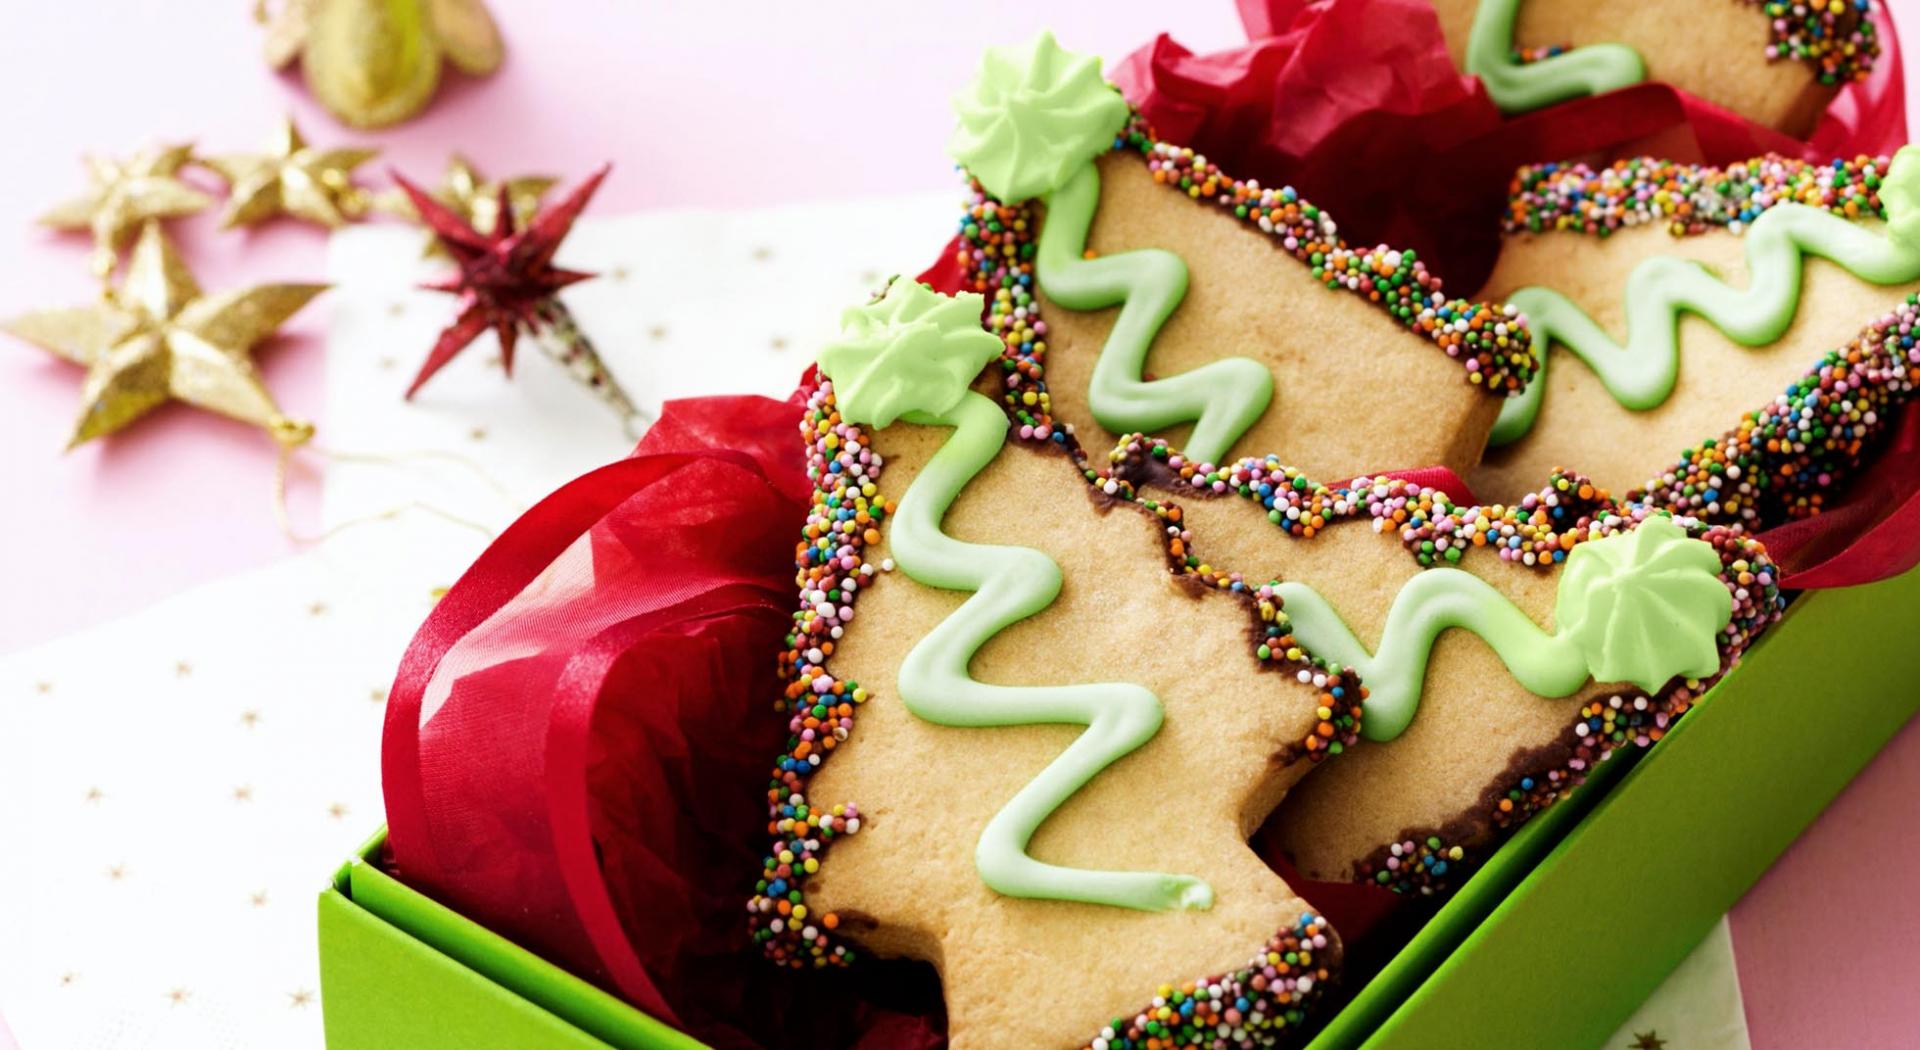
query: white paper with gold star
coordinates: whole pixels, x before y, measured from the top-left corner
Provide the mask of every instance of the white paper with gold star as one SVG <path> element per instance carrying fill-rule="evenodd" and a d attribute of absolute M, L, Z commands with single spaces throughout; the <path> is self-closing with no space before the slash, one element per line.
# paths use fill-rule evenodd
<path fill-rule="evenodd" d="M 1685 960 L 1605 1045 L 1605 1050 L 1751 1050 L 1730 927 L 1724 916 Z"/>
<path fill-rule="evenodd" d="M 132 617 L 0 659 L 0 837 L 8 846 L 0 874 L 0 1012 L 28 1050 L 317 1050 L 321 1045 L 314 900 L 330 873 L 382 820 L 377 761 L 385 690 L 405 644 L 435 598 L 477 552 L 485 538 L 428 517 L 358 528 L 275 566 L 188 592 Z"/>
<path fill-rule="evenodd" d="M 651 415 L 665 399 L 720 393 L 789 394 L 820 343 L 836 331 L 840 310 L 863 301 L 893 273 L 917 274 L 935 260 L 958 212 L 957 188 L 869 201 L 735 211 L 677 210 L 583 216 L 561 249 L 559 264 L 600 275 L 567 289 L 561 296 L 623 388 Z M 347 228 L 333 235 L 329 261 L 328 409 L 319 443 L 329 448 L 400 453 L 428 450 L 465 457 L 484 467 L 484 474 L 449 461 L 411 461 L 406 468 L 348 467 L 328 471 L 326 502 L 330 522 L 365 516 L 417 497 L 495 526 L 571 477 L 621 456 L 634 444 L 612 412 L 551 360 L 540 354 L 519 353 L 512 380 L 503 377 L 490 333 L 446 367 L 409 403 L 400 394 L 453 312 L 452 298 L 415 287 L 437 264 L 420 258 L 419 231 L 389 224 Z M 616 168 L 613 179 L 639 176 Z M 503 501 L 492 481 L 511 494 Z"/>

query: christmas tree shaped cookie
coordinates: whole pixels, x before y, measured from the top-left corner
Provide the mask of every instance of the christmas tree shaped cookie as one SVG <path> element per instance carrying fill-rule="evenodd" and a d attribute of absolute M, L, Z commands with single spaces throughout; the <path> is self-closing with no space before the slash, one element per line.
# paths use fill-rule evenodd
<path fill-rule="evenodd" d="M 989 301 L 988 327 L 1002 340 L 1001 393 L 1025 440 L 1108 448 L 1120 433 L 1143 432 L 1172 438 L 1202 459 L 1275 452 L 1330 478 L 1391 466 L 1445 464 L 1461 471 L 1473 466 L 1502 399 L 1524 386 L 1532 366 L 1525 329 L 1509 307 L 1450 298 L 1412 252 L 1347 245 L 1333 218 L 1290 189 L 1234 179 L 1188 148 L 1158 140 L 1100 74 L 1098 59 L 1066 53 L 1045 33 L 1026 44 L 989 50 L 976 80 L 954 100 L 960 122 L 949 148 L 968 173 L 973 196 L 962 222 L 964 283 Z"/>
<path fill-rule="evenodd" d="M 1808 133 L 1842 84 L 1867 77 L 1881 50 L 1876 27 L 1869 16 L 1870 0 L 1838 0 L 1816 3 L 1783 3 L 1772 0 L 1432 0 L 1451 55 L 1459 68 L 1480 78 L 1496 103 L 1507 113 L 1525 112 L 1569 99 L 1611 91 L 1647 80 L 1666 82 L 1758 122 L 1800 137 Z"/>
<path fill-rule="evenodd" d="M 1900 331 L 1910 331 L 1910 298 L 1920 284 L 1920 150 L 1909 146 L 1894 157 L 1815 165 L 1770 156 L 1720 170 L 1637 157 L 1598 171 L 1578 163 L 1524 168 L 1515 178 L 1506 242 L 1489 286 L 1526 312 L 1540 368 L 1527 391 L 1504 406 L 1487 461 L 1471 479 L 1480 497 L 1509 501 L 1531 490 L 1555 467 L 1577 467 L 1616 492 L 1649 485 L 1661 505 L 1718 520 L 1762 525 L 1813 507 L 1868 447 L 1887 407 L 1908 397 L 1917 376 Z M 1689 452 L 1712 440 L 1705 464 Z M 1730 456 L 1721 436 L 1745 448 Z"/>
<path fill-rule="evenodd" d="M 824 348 L 802 429 L 817 496 L 799 556 L 801 603 L 785 665 L 791 738 L 768 787 L 770 848 L 749 916 L 770 958 L 796 967 L 843 964 L 864 953 L 930 960 L 942 977 L 954 1047 L 1188 1046 L 1230 1032 L 1237 1046 L 1273 1046 L 1302 1033 L 1339 956 L 1336 936 L 1247 846 L 1247 837 L 1331 742 L 1350 741 L 1363 695 L 1346 678 L 1266 650 L 1260 598 L 1199 585 L 1168 572 L 1185 548 L 1147 508 L 1106 498 L 1062 449 L 1013 443 L 1008 413 L 972 386 L 1003 345 L 979 326 L 980 296 L 949 297 L 897 280 L 877 302 L 847 312 L 842 338 Z"/>
<path fill-rule="evenodd" d="M 1117 449 L 1102 476 L 1130 491 L 1176 503 L 1180 537 L 1193 551 L 1184 569 L 1241 591 L 1257 582 L 1281 600 L 1275 619 L 1293 643 L 1273 655 L 1356 672 L 1368 689 L 1359 743 L 1318 768 L 1290 793 L 1275 822 L 1280 842 L 1310 879 L 1366 878 L 1404 889 L 1439 887 L 1506 829 L 1561 796 L 1616 747 L 1650 744 L 1736 661 L 1750 640 L 1778 614 L 1774 572 L 1759 545 L 1730 529 L 1613 502 L 1581 477 L 1556 474 L 1546 488 L 1510 506 L 1461 506 L 1439 491 L 1400 479 L 1366 479 L 1327 488 L 1268 457 L 1217 468 L 1193 463 L 1163 443 L 1134 437 Z"/>

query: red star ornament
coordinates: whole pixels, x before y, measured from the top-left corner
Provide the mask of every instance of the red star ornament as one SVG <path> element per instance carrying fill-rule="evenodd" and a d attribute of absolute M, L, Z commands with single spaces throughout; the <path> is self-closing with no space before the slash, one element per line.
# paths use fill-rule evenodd
<path fill-rule="evenodd" d="M 422 286 L 457 296 L 458 311 L 454 321 L 442 331 L 405 395 L 410 400 L 431 377 L 482 334 L 491 329 L 498 338 L 504 370 L 511 376 L 518 337 L 527 336 L 614 409 L 629 427 L 643 415 L 606 368 L 599 354 L 557 294 L 561 289 L 595 275 L 554 266 L 553 258 L 570 229 L 608 173 L 610 166 L 604 165 L 562 199 L 519 228 L 509 202 L 502 199 L 496 228 L 486 234 L 398 172 L 392 174 L 420 217 L 458 267 L 450 277 Z"/>

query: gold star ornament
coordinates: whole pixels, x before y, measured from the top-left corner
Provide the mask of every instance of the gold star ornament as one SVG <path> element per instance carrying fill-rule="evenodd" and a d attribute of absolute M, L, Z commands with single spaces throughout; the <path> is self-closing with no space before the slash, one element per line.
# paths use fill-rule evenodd
<path fill-rule="evenodd" d="M 125 161 L 87 157 L 89 185 L 85 193 L 58 205 L 39 217 L 39 223 L 60 230 L 90 230 L 95 243 L 93 268 L 100 277 L 111 275 L 119 250 L 126 245 L 132 232 L 148 219 L 167 219 L 195 213 L 213 204 L 213 198 L 176 177 L 181 169 L 193 160 L 192 146 L 183 144 L 148 149 Z"/>
<path fill-rule="evenodd" d="M 254 347 L 327 286 L 318 284 L 276 284 L 204 295 L 157 223 L 149 220 L 135 246 L 122 284 L 103 303 L 75 308 L 37 311 L 0 323 L 0 329 L 87 368 L 82 409 L 68 447 L 119 431 L 169 400 L 177 400 L 263 428 L 285 446 L 298 445 L 311 435 L 311 426 L 284 416 L 263 384 L 250 355 Z"/>
<path fill-rule="evenodd" d="M 482 0 L 279 0 L 276 10 L 265 0 L 256 0 L 256 18 L 267 26 L 266 59 L 277 70 L 298 59 L 313 96 L 347 125 L 376 128 L 404 121 L 428 104 L 438 85 L 443 58 L 468 75 L 485 76 L 497 69 L 505 54 L 499 30 Z"/>
<path fill-rule="evenodd" d="M 484 235 L 497 229 L 503 195 L 518 227 L 525 227 L 538 210 L 542 197 L 559 180 L 546 175 L 524 175 L 498 180 L 486 178 L 465 156 L 454 154 L 450 159 L 441 184 L 428 195 L 443 204 Z M 419 223 L 419 213 L 405 192 L 396 188 L 382 192 L 375 198 L 374 207 L 384 213 Z M 429 238 L 425 253 L 430 256 L 447 254 L 438 238 Z"/>
<path fill-rule="evenodd" d="M 377 155 L 378 150 L 366 148 L 321 149 L 308 145 L 290 118 L 284 120 L 265 153 L 205 157 L 201 161 L 229 183 L 229 201 L 222 219 L 223 226 L 252 225 L 283 214 L 331 228 L 364 215 L 369 201 L 366 191 L 352 181 L 352 170 Z"/>

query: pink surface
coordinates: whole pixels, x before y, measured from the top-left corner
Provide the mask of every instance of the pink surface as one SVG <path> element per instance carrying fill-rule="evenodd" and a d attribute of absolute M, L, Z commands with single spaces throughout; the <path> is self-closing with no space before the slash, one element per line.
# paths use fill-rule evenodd
<path fill-rule="evenodd" d="M 77 0 L 59 5 L 8 4 L 0 12 L 0 98 L 6 98 L 8 162 L 0 171 L 0 314 L 89 299 L 85 239 L 48 234 L 30 224 L 35 213 L 82 187 L 82 152 L 124 153 L 151 142 L 192 139 L 210 151 L 250 150 L 290 111 L 316 143 L 370 142 L 386 150 L 382 162 L 431 178 L 455 148 L 496 174 L 536 170 L 576 176 L 606 158 L 617 168 L 595 205 L 601 213 L 649 206 L 769 204 L 931 188 L 948 184 L 946 97 L 970 70 L 982 45 L 1023 35 L 1043 23 L 1029 4 L 893 5 L 828 25 L 811 5 L 605 4 L 493 0 L 512 50 L 507 67 L 489 81 L 454 81 L 423 119 L 380 134 L 347 133 L 307 101 L 294 80 L 269 74 L 257 60 L 260 35 L 241 2 L 188 6 L 174 0 Z M 133 610 L 187 587 L 290 554 L 269 513 L 273 449 L 263 434 L 192 411 L 165 409 L 124 438 L 61 455 L 77 402 L 80 370 L 0 340 L 0 490 L 10 494 L 9 526 L 0 549 L 0 652 L 14 650 Z M 1909 991 L 1920 976 L 1920 900 L 1884 890 L 1883 873 L 1915 870 L 1920 849 L 1904 825 L 1920 785 L 1920 728 L 1909 727 L 1733 915 L 1755 1046 L 1914 1046 L 1920 1003 Z M 272 279 L 315 279 L 323 272 L 324 236 L 287 224 L 248 233 L 219 233 L 204 216 L 175 225 L 188 258 L 207 288 Z M 1210 6 L 1118 1 L 1052 12 L 1050 24 L 1075 46 L 1116 58 L 1162 28 L 1203 51 L 1240 39 L 1230 3 Z M 323 298 L 263 357 L 268 382 L 289 412 L 326 421 L 320 395 Z M 1891 0 L 1907 40 L 1920 45 L 1920 0 Z M 309 518 L 314 487 L 311 473 L 295 479 L 295 514 Z"/>

